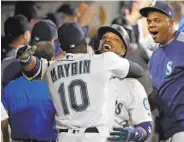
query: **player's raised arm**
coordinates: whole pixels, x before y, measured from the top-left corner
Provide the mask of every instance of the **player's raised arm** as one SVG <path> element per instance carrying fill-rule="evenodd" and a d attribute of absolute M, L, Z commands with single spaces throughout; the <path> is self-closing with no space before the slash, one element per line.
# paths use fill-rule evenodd
<path fill-rule="evenodd" d="M 20 48 L 17 51 L 17 58 L 20 62 L 20 63 L 22 66 L 22 72 L 25 77 L 30 80 L 34 79 L 34 78 L 38 77 L 39 74 L 40 77 L 43 76 L 44 72 L 45 69 L 46 71 L 46 67 L 43 65 L 47 65 L 48 63 L 47 61 L 43 60 L 41 60 L 35 56 L 32 55 L 35 53 L 37 47 L 35 46 L 32 47 L 28 46 L 24 46 Z"/>
<path fill-rule="evenodd" d="M 112 73 L 113 71 L 112 76 L 121 78 L 125 78 L 126 76 L 137 77 L 142 77 L 144 72 L 144 71 L 141 66 L 133 62 L 131 62 L 126 59 L 120 57 L 114 53 L 112 52 L 106 52 L 108 53 L 104 53 L 105 60 L 105 64 L 106 68 L 110 71 L 111 69 Z"/>

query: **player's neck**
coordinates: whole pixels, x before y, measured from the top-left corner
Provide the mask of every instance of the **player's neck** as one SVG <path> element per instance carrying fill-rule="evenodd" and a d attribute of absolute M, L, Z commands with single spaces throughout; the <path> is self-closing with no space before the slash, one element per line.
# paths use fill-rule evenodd
<path fill-rule="evenodd" d="M 174 40 L 176 32 L 176 30 L 174 30 L 173 29 L 172 34 L 169 35 L 166 41 L 162 44 L 160 45 L 165 46 L 169 44 Z"/>
<path fill-rule="evenodd" d="M 74 49 L 75 50 L 71 50 L 66 53 L 77 54 L 87 54 L 87 48 L 86 50 L 82 50 Z"/>
<path fill-rule="evenodd" d="M 26 45 L 22 42 L 15 42 L 8 44 L 10 47 L 14 48 L 18 48 L 24 45 Z"/>

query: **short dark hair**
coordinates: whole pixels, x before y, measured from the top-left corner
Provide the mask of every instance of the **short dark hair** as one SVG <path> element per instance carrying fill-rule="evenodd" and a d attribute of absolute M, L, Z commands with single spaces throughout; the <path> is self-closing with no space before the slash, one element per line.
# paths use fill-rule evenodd
<path fill-rule="evenodd" d="M 40 41 L 42 42 L 39 42 L 36 44 L 37 48 L 34 55 L 38 57 L 39 59 L 42 58 L 47 59 L 49 62 L 54 56 L 54 50 L 50 42 L 44 41 Z"/>

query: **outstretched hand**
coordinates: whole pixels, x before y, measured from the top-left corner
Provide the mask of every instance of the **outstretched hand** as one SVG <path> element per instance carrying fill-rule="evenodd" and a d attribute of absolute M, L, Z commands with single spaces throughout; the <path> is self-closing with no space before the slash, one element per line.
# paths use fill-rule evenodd
<path fill-rule="evenodd" d="M 96 6 L 91 5 L 91 6 L 86 5 L 88 4 L 82 3 L 81 4 L 77 10 L 76 9 L 77 13 L 77 17 L 76 21 L 80 23 L 81 26 L 88 26 L 93 20 L 97 15 L 97 11 Z"/>
<path fill-rule="evenodd" d="M 129 9 L 125 9 L 125 17 L 128 22 L 128 24 L 133 25 L 137 24 L 138 20 L 141 16 L 139 12 L 140 8 L 140 6 L 138 2 L 133 2 L 132 6 L 132 10 L 131 13 Z"/>
<path fill-rule="evenodd" d="M 112 136 L 107 139 L 110 141 L 115 141 L 126 142 L 128 140 L 128 136 L 129 134 L 128 130 L 125 129 L 120 127 L 114 127 L 113 130 L 114 131 L 110 133 L 110 136 Z"/>
<path fill-rule="evenodd" d="M 113 130 L 114 131 L 110 133 L 110 137 L 107 139 L 110 141 L 122 142 L 126 142 L 136 140 L 142 137 L 138 132 L 138 129 L 130 127 L 124 127 L 126 128 L 120 127 L 114 127 Z"/>

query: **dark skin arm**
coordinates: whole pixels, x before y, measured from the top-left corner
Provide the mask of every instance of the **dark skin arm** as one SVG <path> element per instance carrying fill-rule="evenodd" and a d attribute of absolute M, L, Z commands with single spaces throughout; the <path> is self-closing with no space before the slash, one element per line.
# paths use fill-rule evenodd
<path fill-rule="evenodd" d="M 149 94 L 148 98 L 151 109 L 151 111 L 155 110 L 157 107 L 156 98 L 155 97 L 157 93 L 157 91 L 155 87 L 153 87 L 153 92 L 152 90 L 151 94 Z"/>
<path fill-rule="evenodd" d="M 129 60 L 130 66 L 128 74 L 126 78 L 140 78 L 144 76 L 144 71 L 142 67 L 138 64 L 134 62 L 130 61 Z"/>
<path fill-rule="evenodd" d="M 1 128 L 3 136 L 3 142 L 9 142 L 10 140 L 8 128 L 8 119 L 4 119 L 6 120 L 1 121 Z"/>

